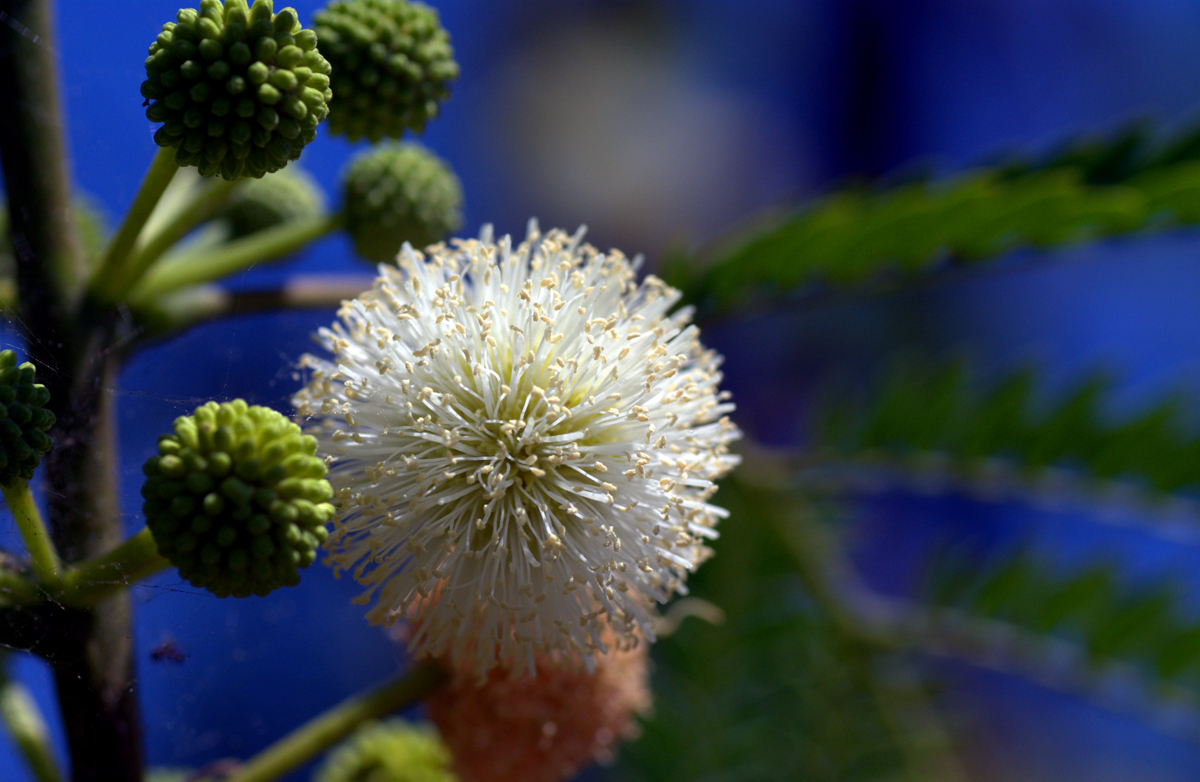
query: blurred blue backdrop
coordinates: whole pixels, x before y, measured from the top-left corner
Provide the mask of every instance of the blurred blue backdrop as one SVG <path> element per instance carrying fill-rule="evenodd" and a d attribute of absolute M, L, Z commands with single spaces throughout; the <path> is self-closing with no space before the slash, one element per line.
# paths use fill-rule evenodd
<path fill-rule="evenodd" d="M 794 205 L 848 178 L 920 169 L 947 174 L 1011 151 L 1034 154 L 1078 134 L 1107 132 L 1145 116 L 1175 127 L 1200 112 L 1200 2 L 1190 0 L 494 0 L 438 2 L 464 74 L 422 142 L 451 163 L 464 183 L 468 235 L 490 221 L 502 232 L 522 233 L 530 215 L 547 227 L 588 224 L 591 242 L 657 258 L 671 247 L 696 248 L 743 224 L 764 209 Z M 747 434 L 769 444 L 790 445 L 802 438 L 800 407 L 818 369 L 866 362 L 899 343 L 965 350 L 992 369 L 1036 361 L 1061 385 L 1096 367 L 1112 368 L 1123 380 L 1119 402 L 1130 409 L 1164 389 L 1200 393 L 1200 268 L 1194 231 L 1157 238 L 1116 241 L 1055 253 L 1053 265 L 933 286 L 885 301 L 834 305 L 801 314 L 778 313 L 708 325 L 705 341 L 725 353 L 727 378 Z M 390 675 L 402 661 L 394 645 L 348 602 L 358 589 L 317 564 L 304 573 L 301 586 L 257 600 L 217 600 L 167 572 L 134 589 L 139 677 L 150 764 L 194 767 L 223 756 L 247 756 L 322 709 Z M 984 780 L 1183 780 L 1200 776 L 1200 751 L 1134 721 L 998 675 L 963 669 L 943 705 L 972 714 L 970 767 Z M 291 367 L 333 312 L 231 318 L 137 353 L 111 392 L 119 399 L 121 472 L 129 531 L 140 528 L 140 466 L 173 419 L 207 400 L 239 397 L 283 410 L 298 384 Z M 76 182 L 115 221 L 132 199 L 155 148 L 138 92 L 145 51 L 178 0 L 127 0 L 119 5 L 59 0 L 56 39 Z M 1037 528 L 1040 543 L 1055 552 L 1121 550 L 1131 553 L 1131 577 L 1165 568 L 1193 574 L 1199 553 L 1193 542 L 1147 543 L 1078 522 L 1079 509 L 1026 510 L 953 498 L 921 499 L 897 492 L 861 506 L 857 558 L 876 587 L 905 590 L 920 544 L 945 533 L 983 535 L 1000 545 Z M 267 287 L 296 272 L 369 271 L 334 237 L 275 267 L 253 269 L 228 283 L 239 288 Z M 338 204 L 337 175 L 355 148 L 323 133 L 300 160 Z M 41 662 L 21 657 L 15 666 L 50 717 L 55 711 L 48 673 Z M 0 735 L 0 777 L 21 782 L 30 778 Z M 169 639 L 187 656 L 182 663 L 151 661 L 150 650 Z M 321 4 L 295 3 L 305 24 Z M 11 521 L 5 520 L 6 543 L 17 545 Z"/>

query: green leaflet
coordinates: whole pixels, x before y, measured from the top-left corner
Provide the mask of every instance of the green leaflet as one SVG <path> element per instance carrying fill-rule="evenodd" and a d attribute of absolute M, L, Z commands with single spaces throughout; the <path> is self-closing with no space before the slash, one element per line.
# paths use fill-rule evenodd
<path fill-rule="evenodd" d="M 656 701 L 639 740 L 620 749 L 623 769 L 613 777 L 636 782 L 737 782 L 741 780 L 802 779 L 817 782 L 876 782 L 908 780 L 904 754 L 872 695 L 871 671 L 878 657 L 877 650 L 842 633 L 804 588 L 796 567 L 766 517 L 776 512 L 775 495 L 729 480 L 722 487 L 722 502 L 744 523 L 727 525 L 715 545 L 720 553 L 688 579 L 690 595 L 716 603 L 725 613 L 726 620 L 719 628 L 694 619 L 685 620 L 676 633 L 655 643 L 652 682 Z"/>
<path fill-rule="evenodd" d="M 1185 427 L 1175 403 L 1169 399 L 1125 421 L 1111 422 L 1103 410 L 1109 384 L 1096 377 L 1048 405 L 1036 400 L 1033 373 L 1020 372 L 986 389 L 972 381 L 959 363 L 935 368 L 910 362 L 897 364 L 885 378 L 866 393 L 827 394 L 829 401 L 818 410 L 810 463 L 871 463 L 904 468 L 933 453 L 944 460 L 951 473 L 971 478 L 986 466 L 983 460 L 998 457 L 1009 461 L 1029 477 L 1048 466 L 1064 466 L 1096 479 L 1132 479 L 1153 492 L 1161 493 L 1200 488 L 1200 436 Z"/>
<path fill-rule="evenodd" d="M 683 289 L 686 298 L 709 312 L 733 310 L 756 292 L 777 295 L 800 291 L 818 292 L 872 283 L 884 285 L 953 266 L 972 266 L 1020 247 L 1049 248 L 1121 234 L 1200 222 L 1200 130 L 1193 130 L 1168 143 L 1154 143 L 1144 129 L 1134 128 L 1107 142 L 1080 142 L 1040 163 L 1012 163 L 976 170 L 942 181 L 909 183 L 878 191 L 855 185 L 820 198 L 794 214 L 762 226 L 708 263 L 676 257 L 662 271 L 669 282 Z"/>
<path fill-rule="evenodd" d="M 986 567 L 941 558 L 932 569 L 930 599 L 936 604 L 953 607 L 969 616 L 1001 621 L 1037 636 L 1064 638 L 1078 645 L 1086 655 L 1080 662 L 1096 670 L 1116 661 L 1135 664 L 1153 679 L 1200 690 L 1200 621 L 1186 608 L 1177 579 L 1167 578 L 1132 589 L 1122 582 L 1117 566 L 1103 561 L 1063 574 L 1063 567 L 1022 549 Z M 962 578 L 968 571 L 974 577 Z"/>

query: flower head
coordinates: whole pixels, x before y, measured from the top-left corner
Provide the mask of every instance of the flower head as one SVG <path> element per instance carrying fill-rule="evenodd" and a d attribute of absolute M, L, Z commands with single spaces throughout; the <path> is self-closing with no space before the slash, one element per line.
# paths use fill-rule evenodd
<path fill-rule="evenodd" d="M 35 366 L 28 361 L 18 365 L 15 351 L 8 349 L 0 351 L 0 485 L 9 486 L 23 480 L 30 481 L 42 458 L 53 444 L 46 432 L 56 421 L 55 415 L 43 406 L 49 402 L 50 394 L 42 384 L 35 382 Z"/>
<path fill-rule="evenodd" d="M 167 23 L 151 45 L 145 64 L 147 77 L 140 90 L 149 103 L 145 114 L 150 121 L 163 124 L 153 136 L 157 145 L 176 149 L 175 160 L 181 166 L 195 165 L 201 175 L 233 180 L 243 177 L 259 177 L 278 170 L 299 157 L 304 146 L 315 139 L 317 125 L 327 115 L 332 94 L 329 85 L 330 65 L 317 50 L 317 34 L 302 27 L 293 8 L 274 13 L 272 0 L 255 0 L 252 7 L 244 0 L 201 0 L 200 9 L 180 9 L 174 23 Z"/>
<path fill-rule="evenodd" d="M 320 40 L 320 50 L 332 65 L 332 88 L 337 98 L 330 104 L 329 131 L 335 135 L 344 135 L 352 142 L 364 137 L 377 144 L 384 137 L 399 139 L 407 129 L 421 134 L 429 120 L 438 117 L 440 104 L 449 98 L 449 84 L 460 75 L 447 32 L 441 25 L 437 11 L 419 2 L 404 0 L 335 0 L 314 16 L 314 27 Z"/>
<path fill-rule="evenodd" d="M 419 247 L 442 241 L 461 225 L 462 193 L 460 183 L 447 164 L 419 145 L 406 143 L 379 145 L 356 157 L 343 173 L 343 198 L 346 229 L 359 256 L 374 263 L 394 262 L 398 249 L 405 241 Z"/>
<path fill-rule="evenodd" d="M 159 552 L 177 568 L 184 579 L 221 597 L 259 595 L 299 583 L 299 571 L 315 561 L 317 549 L 328 533 L 324 525 L 333 518 L 332 489 L 324 479 L 326 464 L 314 454 L 316 442 L 280 413 L 236 399 L 226 403 L 208 402 L 174 421 L 173 433 L 158 438 L 158 454 L 144 463 L 143 512 Z"/>
<path fill-rule="evenodd" d="M 604 254 L 557 229 L 542 236 L 533 221 L 526 240 L 515 248 L 507 236 L 494 244 L 487 228 L 479 239 L 432 247 L 428 259 L 405 245 L 397 268 L 381 264 L 374 288 L 342 306 L 340 320 L 317 337 L 334 358 L 304 357 L 311 381 L 293 400 L 331 462 L 330 476 L 343 515 L 328 542 L 335 571 L 348 570 L 365 586 L 370 620 L 384 624 L 407 615 L 415 621 L 410 645 L 416 652 L 468 660 L 481 673 L 500 663 L 532 670 L 539 653 L 550 661 L 591 663 L 593 650 L 608 648 L 601 635 L 610 628 L 618 646 L 633 645 L 640 632 L 651 637 L 648 604 L 684 590 L 684 575 L 710 553 L 704 543 L 724 511 L 709 504 L 717 479 L 737 463 L 726 447 L 741 434 L 724 415 L 733 408 L 718 389 L 720 356 L 702 347 L 688 309 L 668 314 L 680 294 L 652 275 L 637 283 L 634 266 L 618 250 Z"/>
<path fill-rule="evenodd" d="M 634 715 L 648 711 L 651 702 L 648 684 L 647 644 L 596 657 L 594 671 L 545 668 L 534 675 L 511 676 L 502 668 L 493 669 L 481 685 L 469 670 L 456 670 L 450 682 L 425 699 L 429 715 L 454 757 L 454 768 L 462 782 L 559 782 L 572 778 L 589 763 L 611 761 L 615 743 L 636 737 L 639 727 Z"/>

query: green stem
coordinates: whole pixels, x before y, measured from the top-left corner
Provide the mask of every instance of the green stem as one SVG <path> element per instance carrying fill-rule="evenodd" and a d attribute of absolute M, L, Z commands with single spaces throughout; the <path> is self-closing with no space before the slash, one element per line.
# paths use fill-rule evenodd
<path fill-rule="evenodd" d="M 27 482 L 19 480 L 12 485 L 0 487 L 10 511 L 17 525 L 29 555 L 34 573 L 41 582 L 49 588 L 53 588 L 59 583 L 61 576 L 61 561 L 49 534 L 44 524 Z"/>
<path fill-rule="evenodd" d="M 351 697 L 292 732 L 258 754 L 236 772 L 226 777 L 224 782 L 269 782 L 299 766 L 351 733 L 357 727 L 366 721 L 383 717 L 413 703 L 445 682 L 448 676 L 439 664 L 427 662 L 419 665 L 403 676 L 368 693 Z"/>
<path fill-rule="evenodd" d="M 14 742 L 24 757 L 37 782 L 61 782 L 62 778 L 52 751 L 45 722 L 37 706 L 24 686 L 16 682 L 6 681 L 0 688 L 0 716 Z"/>
<path fill-rule="evenodd" d="M 175 150 L 167 147 L 160 147 L 124 220 L 103 254 L 90 283 L 91 291 L 104 301 L 116 302 L 119 291 L 116 282 L 122 279 L 129 255 L 142 229 L 166 188 L 179 169 L 175 161 Z"/>
<path fill-rule="evenodd" d="M 149 529 L 145 528 L 105 554 L 79 563 L 64 574 L 57 597 L 64 604 L 80 608 L 93 606 L 105 598 L 126 588 L 133 583 L 170 567 L 170 563 L 159 554 Z"/>
<path fill-rule="evenodd" d="M 294 275 L 282 287 L 260 290 L 229 292 L 216 285 L 195 286 L 169 294 L 154 301 L 149 309 L 139 309 L 134 312 L 147 328 L 139 337 L 152 338 L 167 332 L 178 331 L 220 317 L 289 310 L 336 308 L 345 300 L 355 298 L 370 287 L 375 278 L 367 275 Z"/>
<path fill-rule="evenodd" d="M 340 213 L 317 220 L 287 223 L 211 249 L 183 253 L 151 269 L 129 296 L 129 302 L 135 308 L 151 307 L 156 298 L 172 291 L 189 286 L 213 281 L 253 266 L 283 257 L 301 248 L 310 242 L 344 227 L 344 219 Z"/>
<path fill-rule="evenodd" d="M 210 217 L 217 208 L 228 199 L 241 180 L 228 181 L 219 179 L 214 182 L 205 182 L 196 189 L 202 190 L 169 221 L 137 248 L 129 262 L 118 272 L 117 279 L 107 285 L 113 293 L 113 300 L 121 300 L 140 280 L 146 272 L 163 254 L 180 240 L 194 227 Z"/>

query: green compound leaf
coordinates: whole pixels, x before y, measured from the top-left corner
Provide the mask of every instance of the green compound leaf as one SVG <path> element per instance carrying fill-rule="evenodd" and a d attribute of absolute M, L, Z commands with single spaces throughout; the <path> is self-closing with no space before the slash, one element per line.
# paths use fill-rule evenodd
<path fill-rule="evenodd" d="M 1036 399 L 1034 376 L 1030 371 L 1019 372 L 985 389 L 972 381 L 960 363 L 937 368 L 903 361 L 868 392 L 831 394 L 817 414 L 810 465 L 845 464 L 921 470 L 935 462 L 950 475 L 969 479 L 985 477 L 996 468 L 997 460 L 1011 464 L 1023 478 L 1033 478 L 1046 467 L 1065 467 L 1091 478 L 1132 480 L 1151 493 L 1167 493 L 1200 488 L 1200 436 L 1185 424 L 1176 401 L 1168 399 L 1122 421 L 1113 422 L 1104 410 L 1109 383 L 1096 376 L 1048 405 Z"/>
<path fill-rule="evenodd" d="M 719 628 L 694 619 L 685 620 L 674 634 L 655 643 L 652 679 L 655 701 L 639 740 L 620 749 L 622 769 L 614 778 L 639 782 L 731 782 L 738 780 L 804 779 L 819 782 L 909 780 L 904 752 L 872 692 L 876 650 L 842 632 L 806 591 L 791 559 L 766 518 L 777 511 L 774 495 L 750 490 L 735 479 L 722 484 L 722 502 L 741 523 L 727 525 L 715 545 L 719 554 L 689 578 L 689 594 L 720 606 L 727 619 Z"/>
<path fill-rule="evenodd" d="M 755 293 L 824 292 L 869 284 L 884 285 L 955 267 L 974 266 L 1020 247 L 1051 248 L 1115 235 L 1200 223 L 1200 129 L 1193 129 L 1171 142 L 1155 142 L 1144 128 L 1133 128 L 1106 142 L 1079 142 L 1039 163 L 1010 163 L 964 174 L 944 181 L 909 183 L 881 190 L 854 185 L 823 197 L 794 214 L 758 228 L 707 264 L 677 256 L 663 270 L 663 276 L 689 299 L 710 312 L 730 311 Z"/>
<path fill-rule="evenodd" d="M 996 621 L 1029 633 L 1031 638 L 1067 640 L 1084 653 L 1075 658 L 1085 674 L 1101 672 L 1115 663 L 1132 665 L 1154 683 L 1178 685 L 1193 691 L 1200 690 L 1200 620 L 1185 608 L 1186 602 L 1176 581 L 1169 576 L 1149 584 L 1131 588 L 1124 584 L 1116 565 L 1100 561 L 1064 574 L 1063 567 L 1022 549 L 985 568 L 937 562 L 933 568 L 941 573 L 931 579 L 931 598 L 937 605 L 953 607 L 963 615 Z M 947 578 L 947 573 L 961 573 L 971 570 L 974 579 Z"/>

